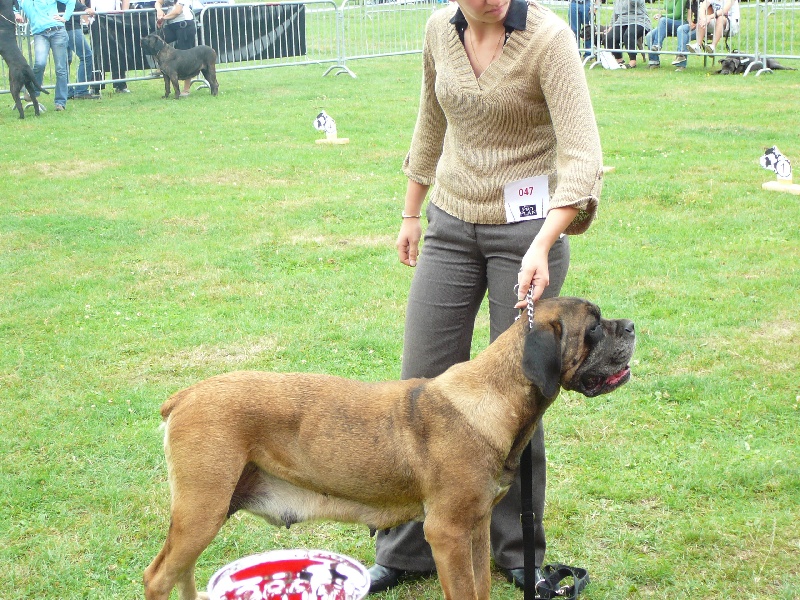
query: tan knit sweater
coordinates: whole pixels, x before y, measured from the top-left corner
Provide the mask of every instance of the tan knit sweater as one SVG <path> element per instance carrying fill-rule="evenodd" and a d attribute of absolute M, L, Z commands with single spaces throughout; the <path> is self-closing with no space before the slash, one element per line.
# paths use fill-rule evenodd
<path fill-rule="evenodd" d="M 542 174 L 549 175 L 550 207 L 577 206 L 581 211 L 565 233 L 574 234 L 585 232 L 596 213 L 602 184 L 602 156 L 599 135 L 576 42 L 566 23 L 545 8 L 529 1 L 526 29 L 512 31 L 500 55 L 477 80 L 455 27 L 450 21 L 457 7 L 455 3 L 434 13 L 427 23 L 423 55 L 423 79 L 419 113 L 410 149 L 403 166 L 404 174 L 420 184 L 433 185 L 428 200 L 453 216 L 471 223 L 498 224 L 506 222 L 503 189 L 507 183 Z"/>

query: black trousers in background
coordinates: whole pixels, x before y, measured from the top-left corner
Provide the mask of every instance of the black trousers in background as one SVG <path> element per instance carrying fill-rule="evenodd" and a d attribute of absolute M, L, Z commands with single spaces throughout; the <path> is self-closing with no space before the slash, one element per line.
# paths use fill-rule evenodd
<path fill-rule="evenodd" d="M 428 226 L 410 289 L 405 326 L 402 379 L 438 376 L 452 365 L 469 359 L 476 315 L 487 292 L 489 301 L 490 341 L 494 340 L 513 323 L 519 312 L 514 306 L 517 301 L 515 287 L 522 258 L 541 227 L 543 219 L 503 225 L 477 225 L 463 222 L 429 203 L 427 210 Z M 424 538 L 422 523 L 413 522 L 379 533 L 376 542 L 376 562 L 381 565 L 411 571 L 429 571 L 435 568 L 431 550 Z M 520 482 L 518 474 L 514 483 L 493 512 L 491 526 L 491 545 L 496 564 L 507 569 L 523 567 L 524 557 L 520 519 Z M 546 546 L 542 518 L 545 500 L 546 466 L 543 429 L 540 422 L 533 439 L 533 498 L 536 517 L 536 565 L 542 565 Z M 557 297 L 565 279 L 569 264 L 569 241 L 564 235 L 554 245 L 549 254 L 550 285 L 545 291 L 544 297 Z"/>
<path fill-rule="evenodd" d="M 645 35 L 645 28 L 641 25 L 614 25 L 605 33 L 604 46 L 605 48 L 612 51 L 613 56 L 618 60 L 622 59 L 623 54 L 621 50 L 624 48 L 627 52 L 629 57 L 629 61 L 635 61 L 638 50 L 637 40 Z"/>

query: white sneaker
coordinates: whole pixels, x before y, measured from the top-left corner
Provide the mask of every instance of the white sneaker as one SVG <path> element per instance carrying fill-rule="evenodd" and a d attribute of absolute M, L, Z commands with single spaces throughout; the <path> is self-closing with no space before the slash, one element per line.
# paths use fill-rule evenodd
<path fill-rule="evenodd" d="M 713 45 L 712 44 L 708 44 L 706 45 L 705 46 L 705 51 L 710 54 L 714 54 L 715 53 L 715 49 Z"/>
<path fill-rule="evenodd" d="M 700 42 L 696 42 L 687 44 L 687 48 L 690 53 L 697 54 L 701 54 L 704 48 L 704 44 Z"/>

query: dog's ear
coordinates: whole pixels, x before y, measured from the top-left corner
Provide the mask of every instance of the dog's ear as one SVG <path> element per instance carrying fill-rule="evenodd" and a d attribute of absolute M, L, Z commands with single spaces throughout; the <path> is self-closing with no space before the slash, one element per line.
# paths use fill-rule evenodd
<path fill-rule="evenodd" d="M 536 327 L 527 334 L 524 344 L 522 363 L 523 374 L 537 387 L 543 396 L 549 399 L 553 398 L 559 393 L 562 362 L 561 358 L 560 341 L 553 328 L 542 328 Z"/>

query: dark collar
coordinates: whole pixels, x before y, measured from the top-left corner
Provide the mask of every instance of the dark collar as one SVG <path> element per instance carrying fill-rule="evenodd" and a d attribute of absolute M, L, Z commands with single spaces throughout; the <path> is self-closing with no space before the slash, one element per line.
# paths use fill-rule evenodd
<path fill-rule="evenodd" d="M 506 40 L 511 32 L 515 30 L 524 30 L 526 26 L 528 6 L 527 0 L 510 0 L 509 8 L 504 23 L 506 30 Z M 464 33 L 468 24 L 460 8 L 460 6 L 449 22 L 455 25 L 462 42 L 464 41 Z"/>

